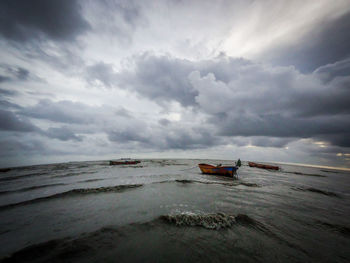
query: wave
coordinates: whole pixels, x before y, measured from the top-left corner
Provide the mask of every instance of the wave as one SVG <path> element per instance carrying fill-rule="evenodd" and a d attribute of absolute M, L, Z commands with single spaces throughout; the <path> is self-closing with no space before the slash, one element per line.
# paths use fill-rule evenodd
<path fill-rule="evenodd" d="M 75 189 L 60 193 L 59 193 L 52 195 L 33 199 L 16 203 L 0 206 L 0 211 L 3 210 L 14 207 L 21 206 L 25 205 L 39 202 L 51 199 L 64 197 L 83 194 L 93 194 L 111 192 L 118 192 L 130 189 L 141 187 L 144 185 L 142 184 L 134 184 L 132 185 L 120 185 L 109 187 L 89 188 Z"/>
<path fill-rule="evenodd" d="M 178 163 L 173 161 L 165 160 L 149 160 L 149 162 L 155 164 L 159 164 L 161 166 L 182 166 L 187 165 L 189 164 L 183 163 Z"/>
<path fill-rule="evenodd" d="M 73 172 L 65 174 L 57 175 L 53 176 L 53 178 L 60 178 L 65 177 L 76 176 L 84 174 L 92 174 L 97 172 L 95 171 L 82 171 L 80 172 Z"/>
<path fill-rule="evenodd" d="M 233 226 L 236 222 L 235 216 L 222 213 L 212 214 L 201 215 L 197 214 L 189 214 L 185 214 L 169 215 L 163 215 L 158 218 L 170 224 L 174 224 L 177 226 L 198 226 L 203 227 L 207 229 L 216 229 L 216 230 L 224 228 L 229 228 Z"/>
<path fill-rule="evenodd" d="M 236 224 L 252 226 L 264 229 L 266 228 L 259 222 L 244 214 L 239 214 L 236 216 L 223 213 L 206 214 L 184 213 L 181 214 L 169 215 L 163 215 L 159 217 L 159 219 L 168 223 L 173 224 L 177 226 L 192 226 L 190 227 L 197 226 L 202 227 L 208 229 L 217 230 L 226 228 L 230 228 Z"/>
<path fill-rule="evenodd" d="M 97 178 L 95 179 L 89 179 L 81 181 L 77 181 L 77 183 L 78 183 L 93 182 L 107 180 L 111 178 Z"/>
<path fill-rule="evenodd" d="M 11 193 L 20 192 L 24 192 L 38 189 L 51 187 L 55 186 L 66 185 L 68 184 L 62 183 L 59 183 L 55 184 L 39 185 L 35 186 L 27 187 L 19 189 L 13 190 L 2 191 L 1 190 L 0 195 Z"/>
<path fill-rule="evenodd" d="M 0 182 L 5 181 L 10 181 L 19 179 L 23 178 L 27 178 L 35 176 L 45 175 L 49 173 L 47 172 L 39 172 L 35 173 L 31 173 L 22 175 L 15 176 L 11 176 L 0 178 Z"/>
<path fill-rule="evenodd" d="M 328 176 L 317 174 L 310 174 L 298 172 L 283 172 L 286 173 L 300 175 L 307 176 L 322 177 L 326 177 Z"/>
<path fill-rule="evenodd" d="M 89 251 L 96 251 L 96 249 L 107 248 L 107 249 L 116 248 L 111 244 L 118 244 L 119 239 L 130 238 L 136 231 L 141 233 L 150 231 L 154 234 L 155 231 L 161 234 L 160 238 L 169 238 L 167 231 L 171 231 L 166 225 L 170 224 L 176 226 L 190 227 L 199 226 L 209 230 L 218 230 L 232 227 L 237 224 L 248 225 L 254 225 L 258 222 L 246 215 L 242 214 L 236 216 L 223 213 L 217 213 L 215 214 L 205 214 L 201 215 L 197 214 L 164 215 L 144 223 L 135 223 L 124 226 L 116 227 L 104 227 L 94 232 L 82 234 L 75 239 L 68 237 L 66 238 L 56 239 L 26 247 L 1 260 L 1 262 L 43 262 L 39 259 L 43 259 L 46 262 L 72 260 L 76 256 L 80 254 L 87 256 Z"/>
<path fill-rule="evenodd" d="M 122 165 L 118 166 L 112 166 L 115 168 L 142 168 L 145 166 L 139 165 Z"/>
<path fill-rule="evenodd" d="M 328 196 L 336 197 L 340 197 L 339 195 L 333 192 L 329 191 L 321 190 L 316 188 L 308 187 L 292 187 L 291 189 L 299 191 L 307 191 L 320 194 Z"/>
<path fill-rule="evenodd" d="M 181 179 L 183 180 L 177 179 L 176 182 L 185 184 L 189 183 L 193 183 L 210 184 L 218 184 L 228 186 L 237 186 L 242 185 L 250 187 L 259 187 L 261 186 L 255 183 L 244 182 L 240 181 L 232 182 L 209 182 L 205 181 L 193 180 Z M 165 182 L 167 181 L 162 181 Z M 171 182 L 170 180 L 169 182 Z"/>
<path fill-rule="evenodd" d="M 325 170 L 321 169 L 320 171 L 330 173 L 340 173 L 337 171 Z"/>
<path fill-rule="evenodd" d="M 282 244 L 304 252 L 303 249 L 270 232 L 264 225 L 245 214 L 231 215 L 223 213 L 205 214 L 188 214 L 164 215 L 144 223 L 134 223 L 122 226 L 110 227 L 104 227 L 96 231 L 82 234 L 76 237 L 69 237 L 52 240 L 24 248 L 14 253 L 0 262 L 70 262 L 78 260 L 84 262 L 94 261 L 99 262 L 113 262 L 117 259 L 121 262 L 140 262 L 152 256 L 154 261 L 166 261 L 164 255 L 170 256 L 171 261 L 178 262 L 190 262 L 205 261 L 204 257 L 209 261 L 213 261 L 224 254 L 223 262 L 232 261 L 232 256 L 243 252 L 240 262 L 247 260 L 244 251 L 236 249 L 234 244 L 239 236 L 229 231 L 220 231 L 237 226 L 247 227 L 267 235 L 277 241 L 276 243 L 267 242 L 266 249 Z M 199 227 L 203 230 L 183 231 L 177 228 Z M 191 259 L 186 252 L 190 249 L 191 253 L 196 253 Z M 128 253 L 128 249 L 135 249 L 139 253 Z M 254 238 L 255 234 L 247 233 L 247 238 Z M 215 231 L 210 234 L 206 231 Z M 232 254 L 232 248 L 236 252 Z M 214 251 L 220 254 L 213 254 Z"/>
<path fill-rule="evenodd" d="M 320 221 L 316 221 L 316 223 L 325 227 L 331 230 L 339 233 L 345 236 L 350 237 L 350 229 L 349 227 L 336 224 L 332 224 L 327 222 Z"/>

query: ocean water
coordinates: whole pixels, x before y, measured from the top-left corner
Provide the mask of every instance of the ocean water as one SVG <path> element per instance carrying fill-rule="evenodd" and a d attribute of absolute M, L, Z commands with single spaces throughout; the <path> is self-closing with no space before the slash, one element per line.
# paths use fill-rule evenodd
<path fill-rule="evenodd" d="M 139 165 L 119 166 L 109 166 L 108 161 L 80 162 L 23 167 L 0 173 L 0 258 L 2 262 L 229 262 L 350 262 L 350 175 L 348 171 L 288 165 L 280 165 L 281 171 L 272 171 L 248 167 L 246 163 L 238 170 L 238 180 L 217 176 L 201 174 L 197 164 L 205 162 L 215 164 L 233 164 L 229 161 L 219 160 L 143 160 Z"/>

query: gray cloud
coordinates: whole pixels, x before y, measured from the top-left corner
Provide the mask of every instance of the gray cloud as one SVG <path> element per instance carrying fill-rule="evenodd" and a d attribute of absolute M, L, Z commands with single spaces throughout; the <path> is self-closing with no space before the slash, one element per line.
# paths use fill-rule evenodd
<path fill-rule="evenodd" d="M 13 66 L 4 64 L 0 64 L 0 71 L 1 69 L 3 75 L 0 75 L 0 84 L 1 82 L 14 81 L 16 80 L 21 81 L 25 81 L 31 78 L 32 79 L 39 79 L 39 78 L 32 74 L 31 74 L 29 70 L 19 66 Z"/>
<path fill-rule="evenodd" d="M 215 136 L 210 133 L 203 127 L 199 128 L 194 128 L 190 130 L 180 129 L 175 129 L 170 133 L 165 136 L 165 143 L 164 147 L 172 149 L 180 149 L 184 150 L 193 149 L 209 148 L 215 145 L 222 145 L 223 141 L 219 137 Z"/>
<path fill-rule="evenodd" d="M 303 72 L 311 72 L 324 65 L 334 63 L 349 57 L 350 55 L 350 35 L 346 32 L 350 32 L 350 13 L 347 13 L 342 16 L 334 20 L 329 21 L 325 21 L 317 26 L 314 30 L 310 32 L 297 43 L 293 45 L 274 47 L 274 51 L 270 50 L 262 57 L 265 59 L 269 59 L 272 63 L 282 65 L 294 65 L 299 70 Z"/>
<path fill-rule="evenodd" d="M 47 143 L 40 138 L 32 137 L 18 137 L 10 136 L 5 139 L 0 139 L 0 143 L 1 147 L 0 146 L 1 165 L 6 167 L 23 165 L 23 157 L 26 160 L 30 160 L 34 156 L 41 156 L 42 159 L 45 156 L 62 154 L 65 152 L 60 150 L 53 148 L 51 143 Z"/>
<path fill-rule="evenodd" d="M 287 146 L 288 144 L 289 143 L 295 140 L 295 138 L 280 138 L 268 137 L 264 137 L 258 136 L 260 137 L 252 137 L 250 143 L 252 145 L 262 147 L 276 147 L 278 148 Z"/>
<path fill-rule="evenodd" d="M 76 127 L 72 126 L 50 127 L 46 130 L 42 129 L 35 125 L 27 118 L 29 116 L 23 116 L 23 112 L 27 111 L 25 107 L 18 106 L 17 104 L 11 103 L 4 100 L 0 102 L 0 130 L 5 132 L 9 131 L 18 132 L 30 132 L 34 134 L 51 138 L 57 139 L 63 141 L 82 141 L 83 137 L 76 135 L 74 130 Z M 47 101 L 46 107 L 42 104 L 39 106 L 44 107 L 39 109 L 47 112 L 47 116 L 41 115 L 37 116 L 37 120 L 45 117 L 50 118 L 51 116 L 54 121 L 64 122 L 67 121 L 69 122 L 77 120 L 73 118 L 65 119 L 65 115 L 61 113 L 61 116 L 55 116 L 55 114 L 49 115 L 56 110 L 61 108 L 65 108 L 65 106 L 70 105 L 64 103 L 58 106 L 53 103 L 51 104 Z M 13 112 L 6 109 L 13 109 Z M 74 106 L 74 103 L 70 104 Z M 53 104 L 55 106 L 52 108 Z M 33 116 L 36 116 L 34 113 Z"/>
<path fill-rule="evenodd" d="M 318 119 L 289 118 L 278 115 L 264 115 L 264 114 L 252 116 L 240 115 L 233 115 L 219 122 L 213 118 L 212 121 L 217 125 L 221 124 L 219 134 L 226 136 L 258 136 L 279 137 L 308 138 L 321 139 L 343 147 L 349 147 L 350 141 L 344 132 L 344 129 L 350 129 L 350 122 L 348 116 L 329 117 Z M 260 139 L 257 144 L 254 140 L 252 145 L 263 146 Z M 267 144 L 270 142 L 265 138 Z M 270 145 L 274 145 L 273 141 Z"/>
<path fill-rule="evenodd" d="M 103 17 L 106 19 L 114 18 L 116 13 L 117 14 L 122 17 L 123 21 L 128 24 L 134 26 L 135 26 L 141 15 L 140 12 L 140 8 L 135 4 L 138 2 L 131 1 L 127 1 L 119 0 L 121 1 L 109 0 L 104 0 L 100 1 L 105 12 L 112 16 Z M 109 23 L 111 24 L 109 25 L 117 26 L 117 25 Z M 114 12 L 114 16 L 112 15 Z"/>
<path fill-rule="evenodd" d="M 224 142 L 220 138 L 211 134 L 203 127 L 199 128 L 200 127 L 173 127 L 167 126 L 166 128 L 162 127 L 156 127 L 144 126 L 140 130 L 139 125 L 132 125 L 134 126 L 111 131 L 108 132 L 108 137 L 110 141 L 126 144 L 136 144 L 140 147 L 146 147 L 153 150 L 182 150 L 208 148 L 216 145 L 220 145 Z"/>
<path fill-rule="evenodd" d="M 11 78 L 8 78 L 10 77 L 0 75 L 0 83 L 3 82 L 5 82 L 11 80 Z"/>
<path fill-rule="evenodd" d="M 146 54 L 136 58 L 134 71 L 121 71 L 116 77 L 118 78 L 118 83 L 120 87 L 126 87 L 131 90 L 136 91 L 142 95 L 150 99 L 161 103 L 175 100 L 179 102 L 184 106 L 189 106 L 195 104 L 195 100 L 194 99 L 197 94 L 197 91 L 193 89 L 188 80 L 187 75 L 194 69 L 194 65 L 190 61 L 178 59 L 173 59 L 172 57 L 164 56 L 159 57 Z"/>
<path fill-rule="evenodd" d="M 165 118 L 161 119 L 158 121 L 160 125 L 161 124 L 163 126 L 168 126 L 171 122 L 167 119 L 163 119 Z"/>
<path fill-rule="evenodd" d="M 34 125 L 29 121 L 25 119 L 21 118 L 14 113 L 10 111 L 2 110 L 0 108 L 0 130 L 10 131 L 27 132 L 39 131 L 40 129 Z"/>
<path fill-rule="evenodd" d="M 117 72 L 113 69 L 113 65 L 100 62 L 85 68 L 85 77 L 89 84 L 99 86 L 102 84 L 108 88 L 116 87 L 127 88 L 162 104 L 166 101 L 177 101 L 184 106 L 192 106 L 196 104 L 195 98 L 199 93 L 192 88 L 187 76 L 194 70 L 200 70 L 205 74 L 214 73 L 217 79 L 227 82 L 239 75 L 239 70 L 244 66 L 254 65 L 250 61 L 242 59 L 237 59 L 229 58 L 222 54 L 215 60 L 206 60 L 197 62 L 193 62 L 183 59 L 179 59 L 169 56 L 156 56 L 150 53 L 144 53 L 143 55 L 134 57 L 131 63 L 136 67 L 132 69 L 127 69 Z"/>
<path fill-rule="evenodd" d="M 19 93 L 16 92 L 16 91 L 5 89 L 0 88 L 0 98 L 3 96 L 13 96 Z M 3 103 L 8 103 L 4 101 L 3 101 Z M 2 104 L 2 100 L 0 103 L 1 104 Z"/>
<path fill-rule="evenodd" d="M 13 69 L 15 68 L 9 68 L 8 71 L 9 71 L 14 75 L 15 75 L 17 79 L 21 80 L 25 80 L 28 79 L 29 75 L 29 71 L 28 70 L 21 67 L 16 67 L 18 68 Z"/>
<path fill-rule="evenodd" d="M 7 39 L 17 41 L 27 41 L 40 38 L 45 37 L 55 40 L 73 40 L 76 36 L 89 29 L 89 25 L 81 15 L 80 12 L 80 6 L 77 0 L 63 0 L 59 1 L 51 0 L 34 0 L 30 1 L 10 0 L 4 0 L 0 2 L 1 17 L 0 20 L 0 35 Z"/>
<path fill-rule="evenodd" d="M 320 67 L 315 70 L 314 74 L 315 74 L 326 83 L 332 80 L 337 77 L 346 77 L 350 76 L 350 58 L 342 60 L 336 62 L 332 64 L 328 64 Z"/>
<path fill-rule="evenodd" d="M 119 109 L 115 111 L 115 114 L 120 117 L 125 117 L 131 119 L 133 118 L 132 113 L 124 108 L 119 108 Z"/>
<path fill-rule="evenodd" d="M 302 74 L 291 67 L 272 67 L 253 63 L 247 60 L 230 58 L 223 55 L 211 61 L 204 61 L 192 62 L 165 56 L 156 57 L 146 54 L 135 59 L 135 69 L 118 73 L 113 72 L 113 80 L 118 83 L 122 78 L 123 88 L 127 87 L 161 104 L 165 105 L 167 101 L 177 101 L 184 106 L 194 106 L 196 110 L 208 114 L 208 121 L 217 128 L 217 135 L 232 136 L 257 136 L 303 138 L 321 138 L 344 147 L 349 145 L 348 140 L 343 138 L 343 130 L 350 130 L 349 116 L 350 112 L 350 104 L 348 104 L 350 79 L 344 72 L 335 70 L 336 67 L 347 68 L 348 61 L 325 67 L 312 74 Z M 279 147 L 286 143 L 266 140 L 266 145 Z M 259 140 L 250 141 L 261 146 L 265 145 Z M 327 74 L 328 81 L 323 77 Z"/>
<path fill-rule="evenodd" d="M 145 134 L 144 130 L 136 129 L 134 128 L 136 127 L 131 127 L 127 128 L 121 127 L 121 130 L 113 130 L 108 133 L 108 137 L 110 141 L 116 142 L 123 143 L 135 142 L 145 144 L 151 144 L 151 140 L 150 139 L 149 134 Z"/>
<path fill-rule="evenodd" d="M 62 101 L 55 103 L 50 100 L 40 100 L 36 105 L 24 108 L 22 110 L 20 113 L 21 114 L 28 117 L 48 120 L 56 122 L 73 124 L 74 123 L 87 123 L 90 121 L 85 111 L 86 107 L 85 104 L 76 102 L 66 101 Z"/>
<path fill-rule="evenodd" d="M 17 139 L 14 138 L 3 140 L 0 141 L 1 146 L 0 149 L 0 156 L 4 157 L 13 156 L 17 156 L 19 152 L 20 153 L 32 154 L 34 153 L 39 154 L 37 153 L 41 154 L 46 151 L 45 150 L 44 144 L 42 142 L 38 140 L 34 140 L 23 142 Z"/>
<path fill-rule="evenodd" d="M 128 0 L 103 0 L 98 2 L 94 1 L 85 2 L 85 12 L 94 31 L 98 31 L 101 35 L 106 37 L 109 39 L 115 37 L 118 43 L 125 47 L 129 46 L 132 42 L 133 33 L 137 27 L 146 25 L 147 23 L 146 19 L 142 16 L 141 9 L 141 2 Z"/>
<path fill-rule="evenodd" d="M 60 140 L 63 141 L 71 140 L 76 141 L 82 141 L 82 137 L 75 134 L 67 127 L 63 126 L 64 127 L 56 128 L 49 128 L 45 133 L 45 135 L 51 138 L 55 138 Z"/>
<path fill-rule="evenodd" d="M 117 83 L 117 77 L 116 73 L 113 69 L 113 65 L 112 64 L 108 64 L 101 62 L 98 63 L 90 66 L 86 66 L 85 77 L 86 79 L 90 85 L 94 85 L 99 86 L 100 83 L 109 88 L 114 87 Z"/>
<path fill-rule="evenodd" d="M 4 131 L 23 132 L 30 132 L 49 137 L 50 138 L 55 138 L 64 141 L 70 140 L 77 141 L 82 141 L 82 137 L 74 134 L 69 128 L 65 126 L 58 128 L 54 128 L 52 127 L 45 131 L 36 126 L 26 119 L 24 119 L 14 113 L 10 111 L 2 110 L 0 108 L 0 130 Z"/>

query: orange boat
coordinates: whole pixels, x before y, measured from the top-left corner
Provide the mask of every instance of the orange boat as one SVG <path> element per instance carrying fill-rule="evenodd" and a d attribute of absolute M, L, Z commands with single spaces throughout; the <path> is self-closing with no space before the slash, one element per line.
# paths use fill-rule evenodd
<path fill-rule="evenodd" d="M 260 168 L 264 169 L 279 170 L 279 167 L 277 166 L 268 165 L 264 164 L 260 164 L 252 162 L 248 162 L 249 166 L 252 167 Z"/>
<path fill-rule="evenodd" d="M 238 168 L 237 166 L 216 166 L 208 164 L 200 163 L 202 164 L 198 164 L 198 165 L 200 169 L 203 174 L 209 174 L 220 175 L 225 176 L 234 177 Z"/>
<path fill-rule="evenodd" d="M 140 163 L 140 161 L 136 160 L 121 160 L 119 161 L 110 161 L 110 165 L 131 165 Z"/>

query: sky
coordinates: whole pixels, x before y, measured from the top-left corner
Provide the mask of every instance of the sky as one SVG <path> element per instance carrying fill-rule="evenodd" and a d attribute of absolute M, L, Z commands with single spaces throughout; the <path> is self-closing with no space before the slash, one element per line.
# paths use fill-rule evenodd
<path fill-rule="evenodd" d="M 215 0 L 167 0 L 162 1 L 84 0 L 1 0 L 0 8 L 0 166 L 5 167 L 58 162 L 112 159 L 124 157 L 141 158 L 195 158 L 297 163 L 344 167 L 350 166 L 350 0 L 293 0 Z"/>

